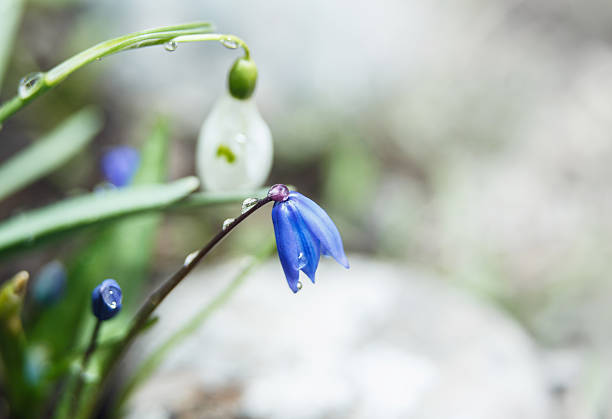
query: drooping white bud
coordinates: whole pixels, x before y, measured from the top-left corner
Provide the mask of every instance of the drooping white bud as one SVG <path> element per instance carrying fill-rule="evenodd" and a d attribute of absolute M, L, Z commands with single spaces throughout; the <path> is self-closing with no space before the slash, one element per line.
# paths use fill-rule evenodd
<path fill-rule="evenodd" d="M 228 94 L 219 99 L 204 122 L 200 132 L 197 149 L 197 170 L 205 189 L 213 191 L 251 190 L 262 186 L 269 174 L 272 163 L 273 149 L 271 133 L 268 126 L 261 116 L 253 99 L 239 100 Z"/>

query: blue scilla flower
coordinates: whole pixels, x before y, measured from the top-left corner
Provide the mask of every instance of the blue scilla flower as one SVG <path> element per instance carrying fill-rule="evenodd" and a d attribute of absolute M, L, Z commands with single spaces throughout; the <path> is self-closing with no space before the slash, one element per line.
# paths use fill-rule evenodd
<path fill-rule="evenodd" d="M 269 191 L 268 195 L 275 203 L 272 210 L 272 215 L 279 258 L 289 286 L 295 294 L 302 287 L 299 278 L 299 270 L 303 271 L 314 284 L 316 272 L 321 254 L 333 257 L 340 264 L 348 269 L 349 264 L 344 251 L 341 237 L 334 223 L 323 209 L 310 199 L 297 192 L 289 192 L 287 186 L 278 184 L 272 187 Z"/>
<path fill-rule="evenodd" d="M 122 292 L 118 283 L 112 279 L 106 279 L 92 291 L 92 310 L 94 315 L 101 321 L 107 320 L 118 314 L 122 306 Z"/>
<path fill-rule="evenodd" d="M 103 155 L 101 162 L 102 171 L 105 178 L 112 184 L 117 187 L 122 187 L 128 185 L 131 181 L 138 168 L 140 161 L 140 156 L 138 151 L 132 147 L 120 146 L 111 149 Z"/>
<path fill-rule="evenodd" d="M 57 302 L 64 294 L 66 286 L 67 274 L 65 267 L 60 261 L 54 260 L 44 265 L 36 276 L 33 286 L 33 297 L 36 302 L 40 304 L 49 306 Z"/>

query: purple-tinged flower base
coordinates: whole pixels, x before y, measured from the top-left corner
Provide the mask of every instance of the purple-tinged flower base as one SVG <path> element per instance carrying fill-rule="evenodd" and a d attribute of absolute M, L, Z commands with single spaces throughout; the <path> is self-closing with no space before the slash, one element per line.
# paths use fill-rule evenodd
<path fill-rule="evenodd" d="M 103 175 L 109 182 L 117 187 L 127 186 L 131 181 L 138 168 L 140 161 L 140 156 L 138 151 L 132 147 L 122 146 L 120 147 L 116 147 L 110 150 L 102 157 L 101 163 Z"/>
<path fill-rule="evenodd" d="M 279 258 L 289 286 L 295 294 L 300 288 L 299 277 L 299 270 L 303 271 L 314 284 L 316 272 L 321 254 L 333 257 L 340 264 L 348 269 L 349 264 L 344 251 L 341 237 L 337 228 L 325 211 L 310 199 L 297 192 L 291 192 L 285 200 L 276 200 L 268 193 L 270 197 L 276 201 L 272 210 L 272 215 Z"/>
<path fill-rule="evenodd" d="M 283 184 L 275 184 L 269 189 L 268 193 L 268 197 L 274 201 L 279 202 L 286 201 L 289 197 L 290 192 L 287 186 Z"/>

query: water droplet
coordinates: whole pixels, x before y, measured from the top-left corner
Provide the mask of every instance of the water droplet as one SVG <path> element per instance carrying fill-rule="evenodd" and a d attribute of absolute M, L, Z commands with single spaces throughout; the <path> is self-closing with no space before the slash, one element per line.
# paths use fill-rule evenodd
<path fill-rule="evenodd" d="M 236 220 L 233 218 L 227 218 L 223 223 L 222 229 L 225 230 Z"/>
<path fill-rule="evenodd" d="M 109 308 L 115 309 L 117 307 L 117 303 L 115 301 L 111 301 L 109 305 L 111 307 Z"/>
<path fill-rule="evenodd" d="M 109 294 L 111 295 L 115 293 L 114 292 L 111 288 L 111 290 L 109 290 Z"/>
<path fill-rule="evenodd" d="M 103 59 L 101 57 L 97 57 L 95 60 L 95 61 L 99 62 Z"/>
<path fill-rule="evenodd" d="M 184 262 L 184 266 L 186 266 L 190 264 L 198 253 L 198 251 L 194 251 L 186 256 Z"/>
<path fill-rule="evenodd" d="M 253 207 L 258 201 L 258 199 L 254 198 L 247 198 L 242 202 L 241 213 L 243 214 Z"/>
<path fill-rule="evenodd" d="M 228 37 L 220 40 L 221 44 L 227 48 L 230 49 L 235 49 L 238 47 L 238 43 L 232 39 Z"/>
<path fill-rule="evenodd" d="M 28 74 L 21 79 L 19 83 L 18 90 L 18 94 L 22 99 L 26 99 L 33 95 L 37 91 L 43 86 L 43 74 L 40 72 L 37 72 Z"/>
<path fill-rule="evenodd" d="M 235 140 L 238 144 L 246 144 L 247 140 L 248 140 L 247 136 L 243 133 L 240 133 L 236 135 Z"/>
<path fill-rule="evenodd" d="M 172 52 L 176 50 L 178 46 L 178 44 L 174 41 L 169 41 L 164 44 L 164 49 L 167 51 Z"/>
<path fill-rule="evenodd" d="M 298 281 L 296 285 L 298 290 L 301 290 L 303 286 L 301 282 L 302 281 Z"/>
<path fill-rule="evenodd" d="M 306 259 L 303 253 L 301 251 L 298 255 L 298 269 L 302 269 L 305 265 L 306 267 Z"/>

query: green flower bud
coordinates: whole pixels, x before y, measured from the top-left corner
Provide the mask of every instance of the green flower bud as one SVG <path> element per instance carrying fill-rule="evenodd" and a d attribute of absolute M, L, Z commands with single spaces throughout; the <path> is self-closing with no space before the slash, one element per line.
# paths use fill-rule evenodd
<path fill-rule="evenodd" d="M 253 60 L 243 58 L 239 58 L 234 63 L 229 73 L 228 82 L 229 90 L 232 96 L 238 99 L 248 99 L 253 93 L 256 87 L 257 75 L 257 68 Z"/>

